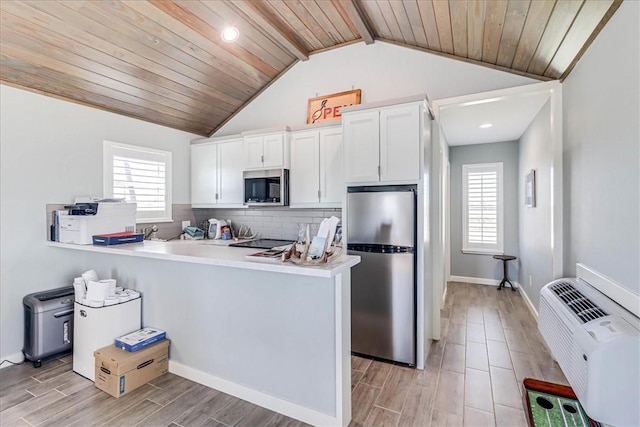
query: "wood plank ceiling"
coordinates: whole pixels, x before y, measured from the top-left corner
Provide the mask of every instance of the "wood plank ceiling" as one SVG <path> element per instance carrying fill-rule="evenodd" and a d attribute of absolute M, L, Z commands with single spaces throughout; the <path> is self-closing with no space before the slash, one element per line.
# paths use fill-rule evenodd
<path fill-rule="evenodd" d="M 295 63 L 319 52 L 362 41 L 368 44 L 380 40 L 545 80 L 565 78 L 581 55 L 623 0 L 212 0 L 48 1 L 38 0 L 24 1 L 2 0 L 0 4 L 0 80 L 7 84 L 202 135 L 210 135 Z M 236 43 L 225 43 L 220 36 L 222 29 L 230 25 L 239 29 L 240 37 Z"/>

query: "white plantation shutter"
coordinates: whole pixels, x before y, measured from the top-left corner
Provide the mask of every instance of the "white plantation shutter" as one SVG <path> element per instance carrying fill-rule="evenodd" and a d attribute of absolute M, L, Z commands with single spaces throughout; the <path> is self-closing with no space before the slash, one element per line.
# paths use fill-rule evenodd
<path fill-rule="evenodd" d="M 136 222 L 159 222 L 171 220 L 171 152 L 163 151 L 104 141 L 104 196 L 124 199 L 129 202 L 137 203 Z"/>
<path fill-rule="evenodd" d="M 503 185 L 502 181 L 503 167 L 502 163 L 493 163 L 489 164 L 477 164 L 463 165 L 463 251 L 481 253 L 503 253 Z"/>

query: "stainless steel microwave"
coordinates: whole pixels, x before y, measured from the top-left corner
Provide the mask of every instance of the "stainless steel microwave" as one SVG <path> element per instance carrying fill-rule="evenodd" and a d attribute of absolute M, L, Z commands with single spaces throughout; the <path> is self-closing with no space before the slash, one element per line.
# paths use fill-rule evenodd
<path fill-rule="evenodd" d="M 289 169 L 273 169 L 268 170 L 244 171 L 243 175 L 244 181 L 244 204 L 250 206 L 289 206 Z"/>

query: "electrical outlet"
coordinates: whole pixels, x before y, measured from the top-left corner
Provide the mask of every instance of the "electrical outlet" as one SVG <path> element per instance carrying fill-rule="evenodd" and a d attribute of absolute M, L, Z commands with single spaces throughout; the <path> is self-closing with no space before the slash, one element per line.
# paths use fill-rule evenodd
<path fill-rule="evenodd" d="M 532 287 L 532 276 L 530 275 L 528 276 L 529 280 L 529 287 Z"/>
<path fill-rule="evenodd" d="M 187 221 L 182 221 L 182 230 L 183 230 L 187 227 L 191 225 L 191 223 L 188 219 Z"/>

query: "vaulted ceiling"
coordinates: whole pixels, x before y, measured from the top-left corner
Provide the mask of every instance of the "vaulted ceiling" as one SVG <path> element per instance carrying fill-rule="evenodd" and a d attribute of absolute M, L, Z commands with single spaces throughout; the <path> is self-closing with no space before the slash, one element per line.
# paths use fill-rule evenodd
<path fill-rule="evenodd" d="M 0 5 L 0 78 L 3 83 L 206 136 L 212 133 L 298 61 L 306 61 L 312 54 L 358 42 L 370 43 L 381 40 L 544 80 L 565 78 L 581 55 L 623 0 L 209 0 L 51 1 L 39 0 L 25 1 L 1 0 Z M 226 25 L 238 28 L 241 36 L 235 43 L 222 42 L 220 34 Z"/>

